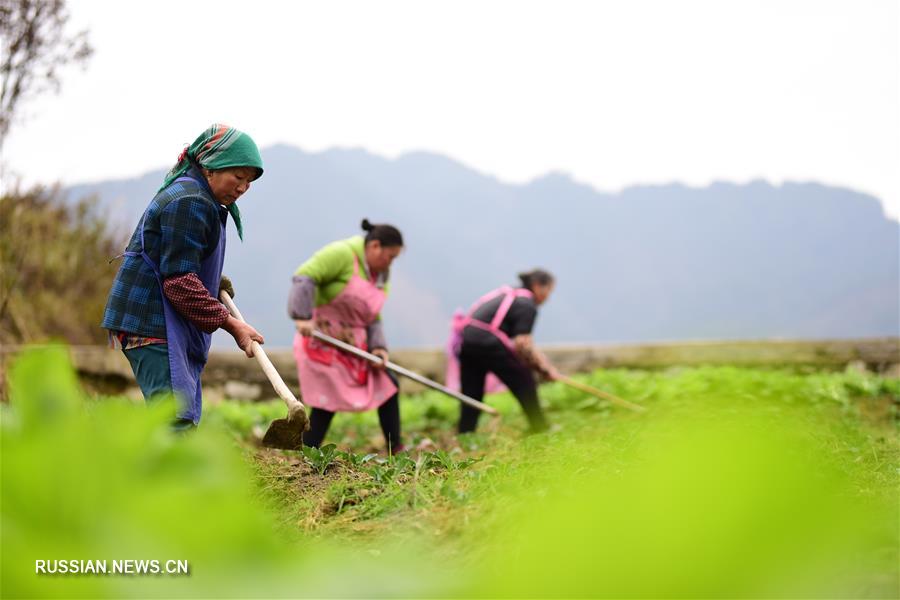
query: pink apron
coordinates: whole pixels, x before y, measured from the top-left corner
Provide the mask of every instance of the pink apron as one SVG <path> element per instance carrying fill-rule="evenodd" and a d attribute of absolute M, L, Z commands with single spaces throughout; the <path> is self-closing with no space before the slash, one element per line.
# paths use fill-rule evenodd
<path fill-rule="evenodd" d="M 361 412 L 379 407 L 397 392 L 397 388 L 384 371 L 372 370 L 369 362 L 350 355 L 312 337 L 304 337 L 297 333 L 293 343 L 303 403 L 332 412 L 342 411 Z M 385 293 L 373 283 L 359 276 L 359 260 L 354 251 L 354 269 L 352 277 L 342 292 L 327 304 L 315 308 L 312 318 L 316 328 L 327 334 L 367 351 L 367 326 L 375 320 L 385 302 Z"/>
<path fill-rule="evenodd" d="M 514 342 L 499 328 L 516 297 L 525 297 L 532 298 L 534 294 L 529 290 L 520 288 L 516 289 L 509 286 L 503 286 L 485 295 L 474 304 L 467 315 L 458 310 L 454 315 L 451 324 L 451 334 L 447 347 L 448 360 L 445 381 L 446 386 L 455 391 L 460 391 L 460 377 L 459 354 L 462 342 L 462 335 L 464 328 L 468 325 L 475 326 L 490 332 L 498 338 L 509 350 L 515 354 Z M 477 309 L 500 295 L 504 296 L 490 324 L 471 317 Z M 507 387 L 492 373 L 488 373 L 485 384 L 485 393 L 491 393 L 505 391 Z"/>

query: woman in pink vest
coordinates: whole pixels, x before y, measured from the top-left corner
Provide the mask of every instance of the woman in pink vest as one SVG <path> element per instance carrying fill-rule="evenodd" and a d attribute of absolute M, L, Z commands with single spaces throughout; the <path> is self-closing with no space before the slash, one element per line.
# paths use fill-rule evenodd
<path fill-rule="evenodd" d="M 402 451 L 397 383 L 395 377 L 383 368 L 341 351 L 310 336 L 314 328 L 388 360 L 388 353 L 380 313 L 389 290 L 388 278 L 391 264 L 403 249 L 403 239 L 399 230 L 388 224 L 372 224 L 366 219 L 361 223 L 365 234 L 330 243 L 318 251 L 295 271 L 288 309 L 297 329 L 294 347 L 303 402 L 312 407 L 309 430 L 303 434 L 303 444 L 317 448 L 323 441 L 335 412 L 348 411 L 356 412 L 376 409 L 389 453 Z"/>
<path fill-rule="evenodd" d="M 504 286 L 482 297 L 465 316 L 455 318 L 454 328 L 456 341 L 451 357 L 458 356 L 460 388 L 462 393 L 476 400 L 483 400 L 486 378 L 493 373 L 515 395 L 524 410 L 532 432 L 547 430 L 547 424 L 538 402 L 536 382 L 531 369 L 536 370 L 548 379 L 553 380 L 559 376 L 557 371 L 535 347 L 531 334 L 537 314 L 537 308 L 549 298 L 554 286 L 554 277 L 547 271 L 537 269 L 519 275 L 522 284 L 520 288 Z M 458 432 L 464 433 L 475 431 L 480 411 L 462 404 Z"/>

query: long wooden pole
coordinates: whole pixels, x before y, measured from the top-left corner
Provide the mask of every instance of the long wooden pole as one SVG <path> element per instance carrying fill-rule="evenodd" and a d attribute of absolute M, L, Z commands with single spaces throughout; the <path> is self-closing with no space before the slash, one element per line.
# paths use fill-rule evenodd
<path fill-rule="evenodd" d="M 383 364 L 388 369 L 398 374 L 406 377 L 426 386 L 441 392 L 479 410 L 495 416 L 499 414 L 495 408 L 450 389 L 434 381 L 389 361 L 384 361 L 377 356 L 319 331 L 314 329 L 312 336 L 331 345 L 375 364 Z"/>
<path fill-rule="evenodd" d="M 278 373 L 262 346 L 253 340 L 251 345 L 254 356 L 277 393 L 287 404 L 289 413 L 288 419 L 292 420 L 297 417 L 299 412 L 303 412 L 305 417 L 305 407 L 292 393 Z M 220 290 L 220 298 L 235 318 L 245 323 L 246 322 L 239 310 L 230 296 L 225 290 Z"/>
<path fill-rule="evenodd" d="M 612 394 L 603 391 L 586 384 L 574 380 L 566 376 L 562 376 L 558 381 L 584 392 L 599 398 L 607 400 L 612 403 L 629 409 L 633 411 L 640 412 L 646 411 L 645 407 L 638 405 L 622 399 Z"/>

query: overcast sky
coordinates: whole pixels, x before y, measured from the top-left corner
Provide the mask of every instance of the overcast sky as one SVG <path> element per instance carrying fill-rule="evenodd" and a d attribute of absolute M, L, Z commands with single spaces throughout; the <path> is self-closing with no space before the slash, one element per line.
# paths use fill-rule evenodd
<path fill-rule="evenodd" d="M 3 157 L 10 169 L 30 180 L 76 182 L 137 175 L 172 163 L 185 144 L 216 120 L 250 132 L 261 146 L 283 141 L 313 152 L 332 147 L 359 147 L 390 157 L 418 149 L 439 152 L 508 182 L 526 182 L 549 171 L 563 171 L 603 191 L 614 191 L 630 184 L 680 182 L 702 186 L 714 180 L 818 181 L 853 188 L 882 198 L 890 215 L 900 216 L 900 11 L 896 0 L 727 1 L 623 0 L 580 2 L 550 1 L 346 2 L 68 0 L 74 26 L 88 27 L 96 53 L 85 72 L 69 71 L 62 92 L 32 101 L 7 141 Z"/>

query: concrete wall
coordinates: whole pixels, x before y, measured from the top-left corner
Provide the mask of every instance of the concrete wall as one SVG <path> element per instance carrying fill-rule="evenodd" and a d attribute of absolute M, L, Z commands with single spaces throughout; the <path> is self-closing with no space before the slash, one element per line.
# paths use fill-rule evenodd
<path fill-rule="evenodd" d="M 552 362 L 567 374 L 603 368 L 628 368 L 657 369 L 675 366 L 724 365 L 829 369 L 862 368 L 896 377 L 900 374 L 900 337 L 851 340 L 788 341 L 784 340 L 678 342 L 649 344 L 571 345 L 542 346 Z M 252 399 L 274 395 L 257 362 L 236 351 L 212 351 L 204 376 L 204 385 L 210 396 L 225 396 Z M 120 352 L 101 347 L 77 346 L 70 348 L 74 365 L 87 385 L 96 391 L 139 396 L 128 362 Z M 391 356 L 392 361 L 437 381 L 443 381 L 445 358 L 442 350 L 395 350 Z M 286 349 L 268 349 L 267 353 L 288 385 L 295 391 L 299 388 L 296 368 L 291 351 Z M 0 349 L 0 384 L 5 380 L 5 365 L 21 348 L 7 346 Z M 420 385 L 402 379 L 402 391 L 411 392 L 421 389 Z"/>

